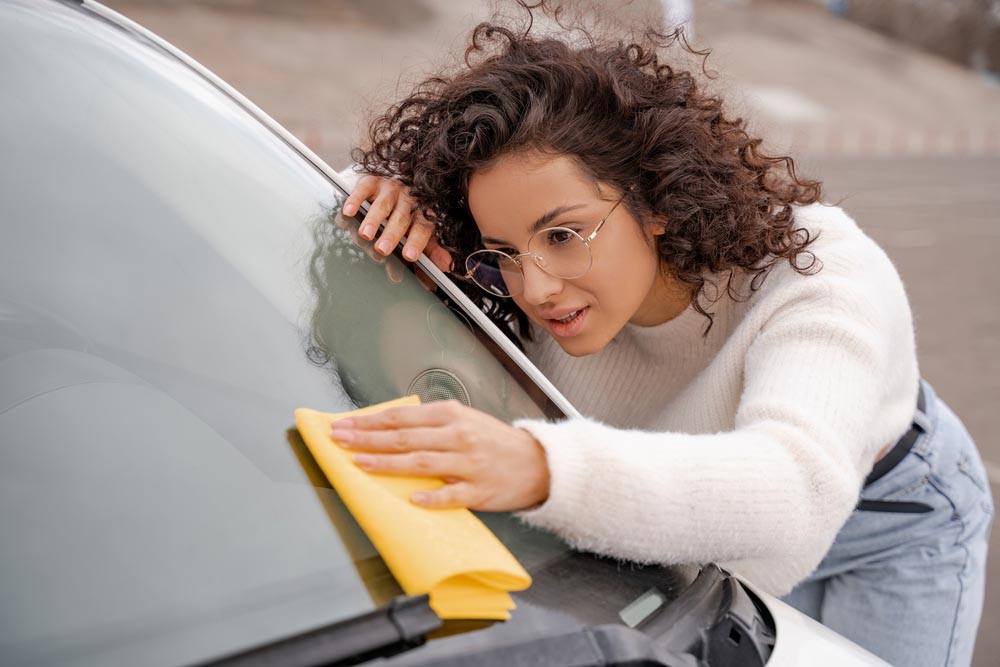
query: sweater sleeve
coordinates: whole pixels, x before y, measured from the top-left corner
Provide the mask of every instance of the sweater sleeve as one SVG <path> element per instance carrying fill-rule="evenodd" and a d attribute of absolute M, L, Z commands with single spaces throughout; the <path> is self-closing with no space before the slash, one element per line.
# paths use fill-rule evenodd
<path fill-rule="evenodd" d="M 891 371 L 895 335 L 912 326 L 901 283 L 896 294 L 873 298 L 851 281 L 802 279 L 783 292 L 781 304 L 755 325 L 743 359 L 743 390 L 732 430 L 708 435 L 616 429 L 584 418 L 557 423 L 529 420 L 515 423 L 531 432 L 545 448 L 551 473 L 550 498 L 536 509 L 518 513 L 527 523 L 551 530 L 577 548 L 635 561 L 671 563 L 754 562 L 776 576 L 750 577 L 774 594 L 782 594 L 816 567 L 856 504 L 862 481 L 879 448 L 903 431 L 899 425 L 882 426 L 880 407 L 886 404 L 882 379 Z"/>

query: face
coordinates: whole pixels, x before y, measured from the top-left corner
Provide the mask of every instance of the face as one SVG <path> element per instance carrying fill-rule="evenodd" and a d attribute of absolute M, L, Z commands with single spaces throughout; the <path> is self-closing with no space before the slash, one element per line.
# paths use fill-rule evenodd
<path fill-rule="evenodd" d="M 663 228 L 646 231 L 623 204 L 616 207 L 590 246 L 593 262 L 589 271 L 579 278 L 561 279 L 542 271 L 529 256 L 521 258 L 524 275 L 524 292 L 513 299 L 533 322 L 554 337 L 568 354 L 582 356 L 599 352 L 628 322 L 649 327 L 672 318 L 688 304 L 675 283 L 662 268 L 655 246 L 655 237 Z M 536 221 L 548 217 L 543 227 L 567 227 L 586 239 L 620 199 L 621 193 L 584 175 L 573 158 L 523 154 L 504 157 L 486 169 L 474 172 L 469 185 L 469 207 L 483 238 L 483 246 L 513 255 L 526 252 Z"/>

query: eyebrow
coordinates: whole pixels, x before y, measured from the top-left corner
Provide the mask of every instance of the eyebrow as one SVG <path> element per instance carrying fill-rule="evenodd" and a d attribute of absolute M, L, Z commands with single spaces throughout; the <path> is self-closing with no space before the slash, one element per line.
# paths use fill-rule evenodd
<path fill-rule="evenodd" d="M 578 204 L 570 206 L 560 206 L 552 209 L 541 216 L 531 224 L 528 230 L 529 235 L 533 234 L 547 225 L 559 216 L 565 213 L 578 209 L 586 207 L 586 204 Z M 507 243 L 505 241 L 489 237 L 482 237 L 482 243 L 501 244 Z"/>

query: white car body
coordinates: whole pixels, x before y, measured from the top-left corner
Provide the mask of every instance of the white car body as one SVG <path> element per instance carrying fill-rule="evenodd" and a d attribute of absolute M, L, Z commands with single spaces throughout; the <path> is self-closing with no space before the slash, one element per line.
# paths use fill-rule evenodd
<path fill-rule="evenodd" d="M 889 664 L 780 600 L 759 590 L 744 580 L 744 585 L 754 591 L 767 607 L 775 620 L 777 639 L 774 650 L 768 662 L 768 667 L 791 667 L 795 666 L 836 667 L 889 666 Z"/>

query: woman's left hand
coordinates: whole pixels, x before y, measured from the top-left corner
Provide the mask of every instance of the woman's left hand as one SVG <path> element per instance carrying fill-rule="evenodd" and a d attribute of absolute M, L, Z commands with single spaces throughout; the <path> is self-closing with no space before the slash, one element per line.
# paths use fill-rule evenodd
<path fill-rule="evenodd" d="M 356 416 L 333 422 L 331 436 L 343 446 L 360 453 L 354 456 L 355 463 L 368 472 L 379 474 L 439 477 L 447 483 L 439 489 L 414 494 L 412 501 L 422 506 L 437 508 L 465 507 L 486 511 L 509 511 L 527 508 L 545 501 L 549 491 L 549 471 L 544 450 L 530 433 L 455 401 L 443 401 L 419 405 L 390 408 L 370 415 Z"/>

